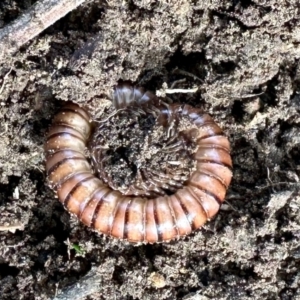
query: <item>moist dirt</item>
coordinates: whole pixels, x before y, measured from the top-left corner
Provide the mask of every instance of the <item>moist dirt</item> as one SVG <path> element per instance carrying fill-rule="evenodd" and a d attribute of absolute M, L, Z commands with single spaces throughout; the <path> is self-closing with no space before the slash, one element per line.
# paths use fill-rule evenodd
<path fill-rule="evenodd" d="M 127 1 L 116 0 L 106 1 L 96 0 L 87 2 L 57 22 L 19 50 L 16 54 L 0 61 L 0 299 L 169 299 L 200 300 L 215 299 L 300 299 L 300 204 L 299 187 L 300 165 L 300 64 L 300 8 L 298 0 L 238 1 L 223 0 L 197 1 L 178 0 L 172 1 L 135 0 Z M 166 96 L 164 101 L 184 103 L 196 106 L 211 114 L 231 140 L 234 170 L 233 179 L 220 213 L 200 230 L 182 239 L 168 243 L 149 245 L 135 245 L 100 235 L 81 224 L 66 212 L 46 183 L 43 152 L 43 143 L 52 118 L 66 100 L 87 106 L 93 117 L 97 118 L 108 105 L 112 89 L 119 80 L 130 80 L 148 89 Z M 0 4 L 0 27 L 4 27 L 31 6 L 35 1 L 3 0 Z M 166 88 L 182 89 L 198 88 L 197 92 L 168 94 Z"/>
<path fill-rule="evenodd" d="M 197 161 L 193 158 L 197 148 L 195 141 L 188 137 L 184 138 L 185 130 L 190 132 L 191 126 L 180 120 L 168 121 L 168 125 L 162 126 L 158 120 L 161 115 L 161 111 L 156 112 L 145 107 L 138 108 L 134 107 L 119 111 L 114 108 L 109 117 L 103 116 L 96 124 L 95 129 L 90 142 L 91 163 L 98 176 L 102 178 L 113 190 L 118 190 L 124 195 L 140 195 L 144 197 L 154 197 L 168 195 L 175 193 L 177 189 L 182 187 L 192 173 L 196 168 Z M 165 105 L 161 110 L 168 109 Z M 183 123 L 180 127 L 178 123 Z"/>

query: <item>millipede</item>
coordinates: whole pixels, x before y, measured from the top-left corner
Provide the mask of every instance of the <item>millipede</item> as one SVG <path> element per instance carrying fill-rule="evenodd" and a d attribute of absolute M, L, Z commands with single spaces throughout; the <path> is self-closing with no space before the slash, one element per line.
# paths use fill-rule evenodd
<path fill-rule="evenodd" d="M 112 101 L 112 111 L 105 118 L 93 120 L 87 109 L 74 103 L 67 103 L 55 116 L 46 138 L 45 147 L 46 169 L 49 186 L 55 191 L 60 201 L 69 213 L 74 214 L 83 223 L 98 232 L 134 243 L 151 243 L 164 242 L 184 236 L 201 227 L 216 215 L 224 199 L 232 177 L 232 162 L 230 154 L 230 144 L 222 130 L 211 117 L 200 109 L 186 104 L 166 103 L 155 95 L 141 87 L 137 87 L 128 82 L 122 82 L 115 86 Z M 133 140 L 138 138 L 137 132 L 142 132 L 140 140 L 134 144 L 129 142 L 128 135 L 134 134 Z M 129 127 L 122 121 L 127 115 Z M 152 160 L 156 161 L 157 167 L 151 168 Z M 112 127 L 118 139 L 112 138 L 113 134 Z M 116 167 L 110 167 L 114 162 Z M 131 171 L 126 173 L 125 169 Z M 144 154 L 140 155 L 141 150 Z"/>

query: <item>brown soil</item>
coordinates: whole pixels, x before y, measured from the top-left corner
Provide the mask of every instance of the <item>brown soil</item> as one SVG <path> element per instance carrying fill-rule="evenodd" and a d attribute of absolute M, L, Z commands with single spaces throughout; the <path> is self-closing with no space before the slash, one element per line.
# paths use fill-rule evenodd
<path fill-rule="evenodd" d="M 299 94 L 300 72 L 299 62 L 300 54 L 300 6 L 298 0 L 270 0 L 152 1 L 95 0 L 84 4 L 46 30 L 12 57 L 7 57 L 0 65 L 0 226 L 18 226 L 16 232 L 4 230 L 0 232 L 0 299 L 53 299 L 58 291 L 58 299 L 300 299 L 300 204 L 299 187 L 300 165 L 300 99 Z M 129 79 L 154 91 L 160 90 L 165 82 L 169 86 L 180 79 L 175 88 L 199 87 L 198 93 L 169 95 L 168 101 L 186 103 L 201 107 L 213 116 L 231 139 L 234 168 L 234 177 L 221 212 L 201 230 L 183 239 L 165 244 L 132 246 L 128 243 L 101 236 L 82 225 L 65 211 L 45 183 L 43 148 L 45 134 L 52 118 L 65 99 L 87 105 L 95 118 L 104 106 L 106 97 L 119 79 Z M 34 1 L 3 0 L 0 4 L 0 26 L 4 26 L 24 12 Z M 69 295 L 79 281 L 82 285 L 75 297 Z M 98 284 L 89 284 L 91 278 Z"/>
<path fill-rule="evenodd" d="M 196 161 L 193 157 L 196 150 L 196 143 L 190 138 L 183 139 L 184 130 L 190 129 L 190 126 L 182 126 L 178 123 L 186 123 L 182 117 L 180 120 L 169 121 L 169 125 L 163 126 L 157 122 L 158 115 L 152 111 L 147 112 L 141 108 L 137 109 L 136 107 L 119 111 L 114 108 L 109 117 L 103 116 L 98 121 L 90 143 L 90 150 L 92 158 L 91 163 L 98 176 L 106 182 L 112 189 L 117 190 L 126 195 L 139 195 L 153 197 L 160 195 L 172 194 L 186 182 L 190 175 L 196 168 Z"/>

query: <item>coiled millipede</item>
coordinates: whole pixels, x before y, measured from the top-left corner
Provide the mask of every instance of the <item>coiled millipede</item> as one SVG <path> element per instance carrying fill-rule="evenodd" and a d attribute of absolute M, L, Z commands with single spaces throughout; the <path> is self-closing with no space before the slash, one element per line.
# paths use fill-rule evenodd
<path fill-rule="evenodd" d="M 200 227 L 217 213 L 223 201 L 232 176 L 232 165 L 229 142 L 220 128 L 209 115 L 194 107 L 182 104 L 166 104 L 151 93 L 139 87 L 135 87 L 128 83 L 121 83 L 115 89 L 113 97 L 114 112 L 105 119 L 91 122 L 89 114 L 87 110 L 73 103 L 65 105 L 59 113 L 55 116 L 45 144 L 46 170 L 50 187 L 55 190 L 60 201 L 69 212 L 77 216 L 80 221 L 101 233 L 132 242 L 152 243 L 168 241 L 188 234 Z M 140 151 L 146 144 L 134 146 L 135 151 L 131 152 L 131 146 L 126 136 L 138 128 L 142 123 L 146 123 L 140 141 L 147 143 L 152 152 L 147 158 L 139 156 L 136 151 Z M 113 177 L 120 177 L 124 166 L 133 172 L 122 177 L 127 183 L 118 187 Z M 149 160 L 166 155 L 167 161 L 156 161 L 160 168 L 150 170 Z M 109 174 L 107 161 L 121 165 L 121 169 L 112 168 L 113 172 Z M 116 134 L 120 139 L 117 146 L 110 129 L 119 130 Z M 129 125 L 125 132 L 123 118 L 129 114 Z M 188 172 L 182 162 L 191 162 Z M 157 132 L 163 132 L 156 142 Z M 153 117 L 150 121 L 144 122 L 149 115 Z M 151 136 L 151 127 L 156 128 Z"/>

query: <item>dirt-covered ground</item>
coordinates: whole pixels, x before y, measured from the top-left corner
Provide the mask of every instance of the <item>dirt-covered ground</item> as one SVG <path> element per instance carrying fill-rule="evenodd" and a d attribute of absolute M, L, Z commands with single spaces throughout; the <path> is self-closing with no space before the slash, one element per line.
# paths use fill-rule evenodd
<path fill-rule="evenodd" d="M 136 0 L 87 1 L 19 50 L 13 57 L 6 57 L 0 65 L 0 299 L 54 299 L 56 294 L 58 299 L 183 299 L 187 300 L 228 299 L 300 299 L 300 204 L 299 187 L 300 165 L 300 17 L 298 0 L 176 0 L 172 1 Z M 171 101 L 191 104 L 205 109 L 223 127 L 231 142 L 234 167 L 234 176 L 224 204 L 218 216 L 195 233 L 183 239 L 165 244 L 135 246 L 97 234 L 84 226 L 68 214 L 45 183 L 43 145 L 48 127 L 54 114 L 65 100 L 87 105 L 95 117 L 119 79 L 128 79 L 153 91 L 161 90 L 164 84 L 184 89 L 198 87 L 197 93 L 168 95 Z M 1 0 L 0 5 L 0 28 L 22 14 L 34 1 Z"/>

